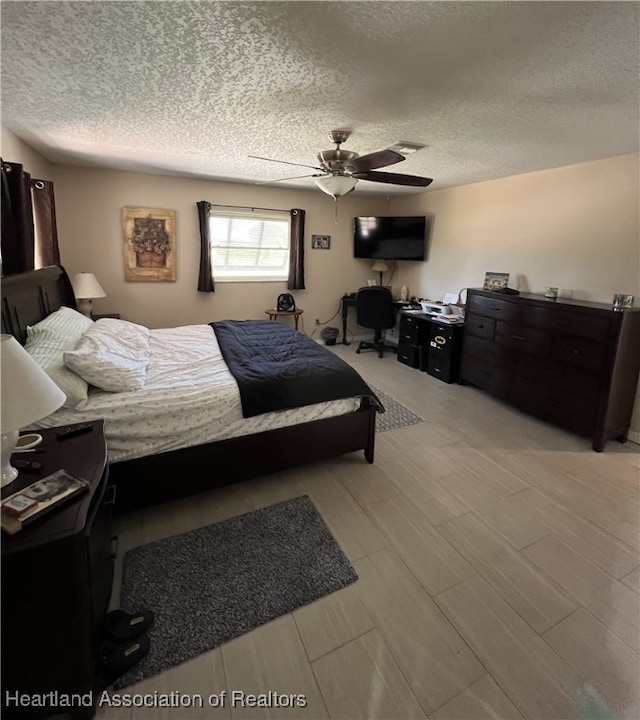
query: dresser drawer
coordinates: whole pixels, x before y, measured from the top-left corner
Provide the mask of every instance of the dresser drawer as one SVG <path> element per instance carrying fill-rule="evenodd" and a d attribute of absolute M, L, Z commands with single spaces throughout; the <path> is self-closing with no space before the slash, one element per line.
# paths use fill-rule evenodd
<path fill-rule="evenodd" d="M 482 296 L 472 295 L 469 302 L 469 307 L 472 315 L 476 313 L 484 316 L 507 321 L 518 321 L 521 315 L 521 308 L 518 304 L 498 298 L 493 298 Z"/>
<path fill-rule="evenodd" d="M 506 397 L 511 381 L 510 373 L 506 372 L 503 368 L 489 362 L 479 360 L 470 356 L 463 356 L 462 360 L 461 375 L 462 380 L 490 392 L 499 397 Z"/>
<path fill-rule="evenodd" d="M 611 322 L 609 318 L 581 313 L 527 306 L 523 309 L 522 322 L 526 325 L 559 333 L 565 333 L 607 342 L 611 332 Z"/>
<path fill-rule="evenodd" d="M 572 365 L 568 363 L 526 354 L 521 354 L 518 359 L 517 370 L 518 380 L 530 383 L 534 383 L 549 389 L 577 394 L 591 394 L 595 396 L 598 390 L 600 379 L 600 373 Z"/>
<path fill-rule="evenodd" d="M 468 335 L 465 332 L 464 341 L 464 354 L 495 365 L 504 365 L 512 354 L 510 350 L 490 340 Z"/>
<path fill-rule="evenodd" d="M 495 325 L 495 320 L 484 316 L 473 314 L 467 320 L 465 326 L 465 333 L 475 336 L 492 340 L 494 335 Z"/>
<path fill-rule="evenodd" d="M 597 341 L 573 335 L 555 335 L 551 350 L 551 358 L 593 370 L 601 370 L 604 366 L 607 353 L 607 346 Z"/>
<path fill-rule="evenodd" d="M 584 392 L 574 392 L 568 389 L 559 390 L 550 388 L 544 385 L 519 378 L 514 384 L 510 399 L 521 408 L 541 418 L 578 432 L 588 434 L 594 429 L 597 406 L 597 393 L 592 391 Z"/>
<path fill-rule="evenodd" d="M 546 331 L 534 328 L 497 321 L 495 333 L 495 341 L 499 344 L 512 349 L 539 355 L 544 355 L 548 353 L 550 342 L 550 334 Z"/>

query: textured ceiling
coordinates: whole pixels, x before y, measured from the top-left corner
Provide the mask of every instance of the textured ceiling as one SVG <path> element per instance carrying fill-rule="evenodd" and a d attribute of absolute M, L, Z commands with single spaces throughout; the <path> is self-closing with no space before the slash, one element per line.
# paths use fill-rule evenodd
<path fill-rule="evenodd" d="M 390 171 L 434 177 L 432 188 L 452 186 L 639 151 L 639 5 L 635 2 L 204 2 L 15 2 L 2 0 L 2 124 L 52 161 L 253 182 L 305 174 L 305 169 L 247 158 L 252 154 L 315 166 L 317 151 L 331 149 L 328 130 L 349 127 L 354 133 L 343 148 L 364 154 L 404 140 L 428 146 Z M 361 181 L 355 192 L 416 192 L 412 190 Z M 310 179 L 283 182 L 282 186 L 313 187 Z"/>

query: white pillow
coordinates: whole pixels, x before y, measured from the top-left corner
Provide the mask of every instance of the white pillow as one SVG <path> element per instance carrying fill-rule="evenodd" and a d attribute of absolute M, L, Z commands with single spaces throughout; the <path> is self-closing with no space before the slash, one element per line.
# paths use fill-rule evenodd
<path fill-rule="evenodd" d="M 112 318 L 97 320 L 82 337 L 75 349 L 64 352 L 64 361 L 67 366 L 90 384 L 107 391 L 120 392 L 141 389 L 145 385 L 147 369 L 150 357 L 149 331 L 146 327 L 130 322 Z"/>
<path fill-rule="evenodd" d="M 75 347 L 75 343 L 68 339 L 62 334 L 51 328 L 43 327 L 39 325 L 28 328 L 25 349 L 37 363 L 65 394 L 67 398 L 62 406 L 72 409 L 88 399 L 88 383 L 70 370 L 65 364 L 63 358 L 64 350 Z"/>
<path fill-rule="evenodd" d="M 41 331 L 45 329 L 53 331 L 59 334 L 66 341 L 67 347 L 64 349 L 73 349 L 83 335 L 94 323 L 90 318 L 71 308 L 63 306 L 35 325 L 27 328 L 27 336 L 29 337 L 35 332 Z"/>

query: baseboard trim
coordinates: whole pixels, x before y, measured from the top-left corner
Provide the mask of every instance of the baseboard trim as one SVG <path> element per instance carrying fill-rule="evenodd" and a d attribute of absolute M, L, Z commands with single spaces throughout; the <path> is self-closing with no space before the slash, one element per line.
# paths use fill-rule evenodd
<path fill-rule="evenodd" d="M 628 436 L 628 440 L 640 445 L 640 432 L 634 431 L 629 431 Z"/>

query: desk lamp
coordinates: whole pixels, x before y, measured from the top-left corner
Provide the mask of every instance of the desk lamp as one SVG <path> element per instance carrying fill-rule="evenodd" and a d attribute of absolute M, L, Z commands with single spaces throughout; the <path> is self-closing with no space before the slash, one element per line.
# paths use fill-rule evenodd
<path fill-rule="evenodd" d="M 78 310 L 87 316 L 91 318 L 92 310 L 92 299 L 106 297 L 106 294 L 93 273 L 78 273 L 73 276 L 71 281 L 75 296 L 78 303 Z"/>
<path fill-rule="evenodd" d="M 373 265 L 371 269 L 375 272 L 380 272 L 380 286 L 382 286 L 383 280 L 383 273 L 389 271 L 388 264 L 383 260 L 376 260 Z"/>
<path fill-rule="evenodd" d="M 11 464 L 11 456 L 18 440 L 20 429 L 43 418 L 58 409 L 66 401 L 66 396 L 17 341 L 13 336 L 3 333 L 0 337 L 1 386 L 0 444 L 1 454 L 1 477 L 0 486 L 3 487 L 17 478 L 18 472 Z"/>

